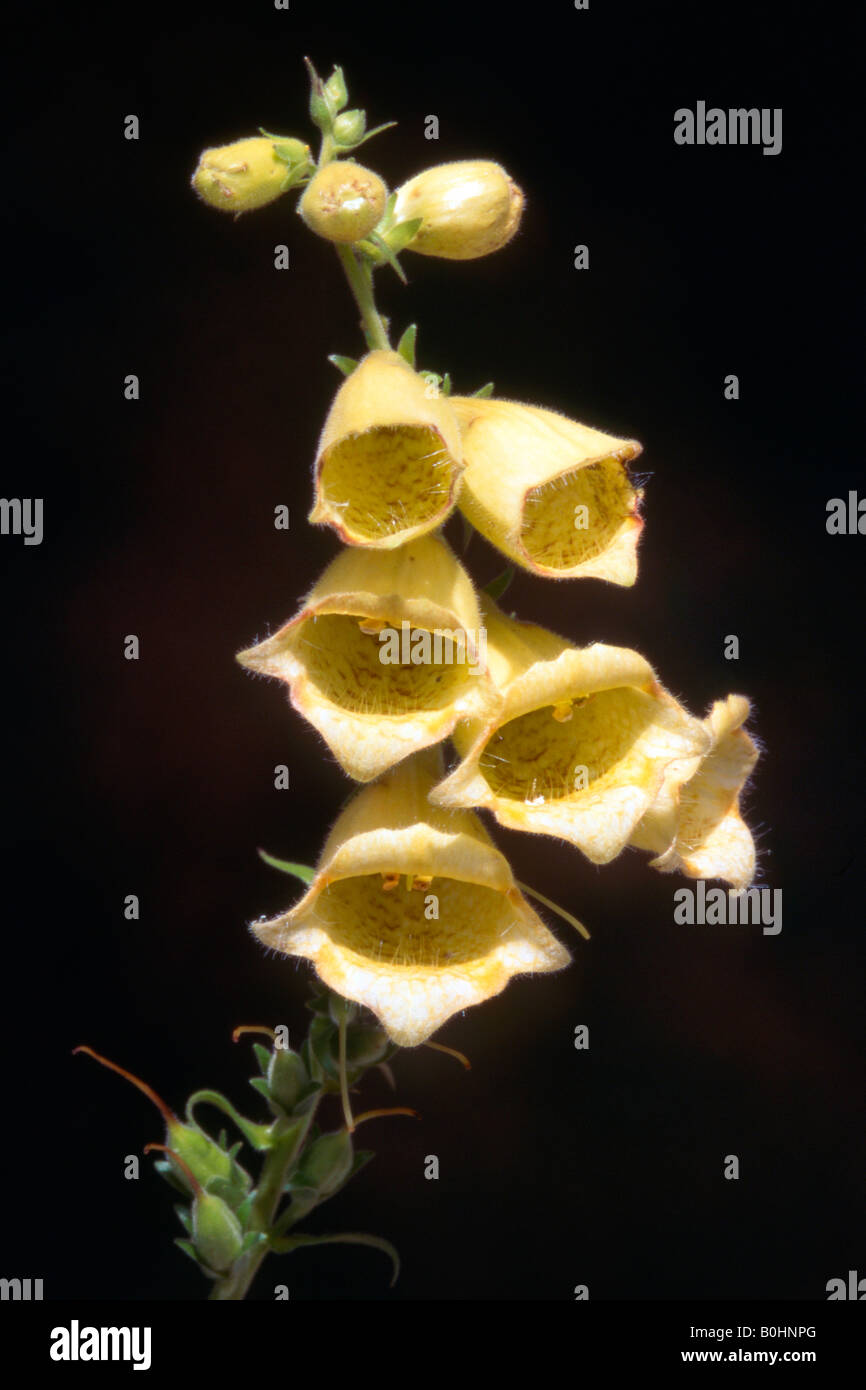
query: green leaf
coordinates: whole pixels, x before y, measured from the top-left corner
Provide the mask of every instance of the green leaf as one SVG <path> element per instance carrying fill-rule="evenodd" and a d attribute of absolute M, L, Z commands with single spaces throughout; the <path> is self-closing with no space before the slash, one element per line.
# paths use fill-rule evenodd
<path fill-rule="evenodd" d="M 403 284 L 407 283 L 406 277 L 391 246 L 374 230 L 369 236 L 369 241 L 395 272 Z"/>
<path fill-rule="evenodd" d="M 265 851 L 259 848 L 258 855 L 267 864 L 285 873 L 296 877 L 309 886 L 315 877 L 315 869 L 302 864 L 282 860 L 270 855 Z"/>
<path fill-rule="evenodd" d="M 368 131 L 364 137 L 358 141 L 355 147 L 356 148 L 384 131 L 397 125 L 397 121 L 391 121 L 382 124 Z"/>
<path fill-rule="evenodd" d="M 327 360 L 346 376 L 350 375 L 354 372 L 358 365 L 358 360 L 338 354 L 331 354 Z"/>
<path fill-rule="evenodd" d="M 503 572 L 483 587 L 483 591 L 495 602 L 505 593 L 510 586 L 515 574 L 515 567 L 509 564 Z"/>
<path fill-rule="evenodd" d="M 494 382 L 488 382 L 473 393 L 472 394 L 474 398 L 488 399 L 494 391 Z"/>
<path fill-rule="evenodd" d="M 417 325 L 413 323 L 403 332 L 396 349 L 398 353 L 407 363 L 410 367 L 415 368 L 416 360 L 415 354 L 417 334 Z"/>
<path fill-rule="evenodd" d="M 240 1114 L 227 1098 L 214 1090 L 203 1089 L 194 1093 L 187 1102 L 186 1114 L 191 1124 L 197 1124 L 194 1113 L 196 1105 L 207 1103 L 219 1109 L 229 1117 L 252 1146 L 261 1152 L 271 1148 L 271 1134 L 272 1126 L 254 1123 Z"/>
<path fill-rule="evenodd" d="M 308 1235 L 300 1234 L 282 1238 L 272 1237 L 269 1247 L 276 1253 L 288 1253 L 299 1248 L 336 1243 L 364 1245 L 381 1251 L 389 1256 L 392 1262 L 393 1273 L 390 1286 L 393 1287 L 399 1275 L 400 1269 L 399 1255 L 392 1243 L 383 1238 L 364 1233 L 347 1232 L 333 1235 Z"/>
<path fill-rule="evenodd" d="M 420 227 L 422 222 L 422 218 L 413 218 L 387 228 L 385 237 L 387 244 L 396 255 L 401 251 L 412 241 Z"/>

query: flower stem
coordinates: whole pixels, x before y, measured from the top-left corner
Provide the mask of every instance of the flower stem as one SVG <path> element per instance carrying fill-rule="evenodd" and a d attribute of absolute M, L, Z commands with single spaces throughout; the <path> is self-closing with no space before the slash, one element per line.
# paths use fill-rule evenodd
<path fill-rule="evenodd" d="M 293 1129 L 283 1142 L 276 1142 L 264 1161 L 250 1219 L 250 1229 L 270 1235 L 285 1186 L 288 1170 L 304 1144 L 315 1113 L 315 1105 L 306 1116 L 306 1122 L 300 1130 Z M 268 1242 L 262 1242 L 236 1260 L 228 1274 L 216 1281 L 209 1297 L 215 1301 L 240 1301 L 244 1299 L 269 1249 Z"/>
<path fill-rule="evenodd" d="M 373 291 L 372 268 L 368 266 L 362 266 L 350 247 L 346 245 L 337 245 L 336 249 L 353 294 L 361 314 L 362 325 L 368 346 L 372 349 L 390 350 L 391 345 L 385 325 L 375 305 Z"/>

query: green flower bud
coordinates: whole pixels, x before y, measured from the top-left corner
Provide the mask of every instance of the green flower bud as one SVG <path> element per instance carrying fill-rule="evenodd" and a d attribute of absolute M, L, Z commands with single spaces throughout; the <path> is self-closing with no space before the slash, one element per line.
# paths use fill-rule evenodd
<path fill-rule="evenodd" d="M 421 254 L 459 260 L 478 258 L 500 249 L 512 238 L 518 229 L 524 204 L 523 193 L 498 164 L 489 161 L 473 160 L 438 165 L 424 171 L 397 189 L 394 213 L 394 225 L 420 218 L 422 223 L 406 248 Z"/>
<path fill-rule="evenodd" d="M 276 154 L 274 141 L 265 137 L 252 137 L 227 146 L 204 150 L 192 179 L 192 186 L 201 198 L 211 206 L 224 211 L 237 214 L 264 206 L 278 198 L 285 191 L 284 184 L 287 173 L 287 161 Z M 301 142 L 279 141 L 281 146 L 297 143 L 304 150 Z"/>
<path fill-rule="evenodd" d="M 389 1040 L 383 1029 L 375 1025 L 354 1026 L 349 1029 L 347 1037 L 347 1062 L 350 1067 L 366 1068 L 381 1061 L 389 1047 Z"/>
<path fill-rule="evenodd" d="M 366 128 L 366 120 L 365 111 L 354 109 L 341 113 L 335 120 L 333 130 L 334 137 L 338 144 L 345 147 L 351 147 L 358 143 L 364 135 Z"/>
<path fill-rule="evenodd" d="M 309 1074 L 299 1054 L 290 1050 L 275 1047 L 271 1054 L 267 1075 L 267 1081 L 270 1094 L 286 1111 L 291 1112 L 301 1092 L 309 1083 Z"/>
<path fill-rule="evenodd" d="M 373 230 L 383 215 L 387 197 L 386 186 L 377 174 L 351 161 L 334 161 L 321 168 L 308 185 L 300 201 L 298 210 L 309 228 L 318 235 L 333 242 L 347 244 L 362 239 Z"/>
<path fill-rule="evenodd" d="M 225 1201 L 203 1189 L 195 1198 L 192 1209 L 192 1234 L 196 1251 L 201 1260 L 210 1270 L 221 1274 L 227 1272 L 240 1254 L 243 1241 L 243 1232 L 237 1217 Z"/>
<path fill-rule="evenodd" d="M 324 91 L 334 111 L 341 111 L 348 101 L 348 92 L 343 72 L 340 67 L 335 67 L 333 72 L 324 85 Z"/>
<path fill-rule="evenodd" d="M 313 1142 L 303 1156 L 299 1170 L 294 1179 L 294 1185 L 313 1189 L 323 1197 L 331 1196 L 349 1175 L 353 1162 L 353 1145 L 348 1131 L 343 1130 L 322 1135 Z"/>

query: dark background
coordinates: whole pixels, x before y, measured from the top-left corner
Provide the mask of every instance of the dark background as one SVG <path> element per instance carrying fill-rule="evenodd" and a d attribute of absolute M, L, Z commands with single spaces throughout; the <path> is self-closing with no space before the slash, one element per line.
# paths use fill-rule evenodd
<path fill-rule="evenodd" d="M 45 539 L 40 548 L 2 537 L 5 724 L 4 1275 L 44 1277 L 46 1298 L 200 1299 L 205 1282 L 178 1250 L 170 1194 L 144 1160 L 139 1183 L 123 1180 L 123 1157 L 162 1137 L 158 1117 L 139 1094 L 70 1049 L 84 1041 L 145 1077 L 178 1109 L 192 1088 L 215 1085 L 255 1112 L 248 1045 L 229 1040 L 236 1023 L 285 1022 L 301 1038 L 309 966 L 266 956 L 244 924 L 290 905 L 296 887 L 257 860 L 256 847 L 311 863 L 349 785 L 318 738 L 288 706 L 283 688 L 240 671 L 233 654 L 283 623 L 338 547 L 332 532 L 306 527 L 315 441 L 339 378 L 325 356 L 361 350 L 356 314 L 330 248 L 305 232 L 288 198 L 236 222 L 199 204 L 187 186 L 200 149 L 267 129 L 309 133 L 302 56 L 345 67 L 353 104 L 400 124 L 358 153 L 393 186 L 431 163 L 474 156 L 500 159 L 528 195 L 521 235 L 501 254 L 464 265 L 404 256 L 409 288 L 383 273 L 379 301 L 397 330 L 418 321 L 421 367 L 450 371 L 460 391 L 494 379 L 498 391 L 643 441 L 647 518 L 636 587 L 516 578 L 509 606 L 574 638 L 636 646 L 696 714 L 732 689 L 749 695 L 764 752 L 745 806 L 760 847 L 760 882 L 783 891 L 784 931 L 674 924 L 676 878 L 655 874 L 635 850 L 600 870 L 557 841 L 493 829 L 518 874 L 579 915 L 593 933 L 588 946 L 551 920 L 576 957 L 565 973 L 513 982 L 501 996 L 449 1022 L 438 1038 L 471 1054 L 472 1073 L 424 1048 L 397 1058 L 398 1099 L 423 1118 L 382 1120 L 360 1132 L 378 1158 L 309 1224 L 312 1230 L 370 1229 L 396 1241 L 405 1269 L 393 1294 L 380 1255 L 336 1246 L 267 1264 L 251 1296 L 268 1299 L 283 1281 L 296 1299 L 566 1299 L 584 1282 L 592 1299 L 823 1298 L 827 1279 L 865 1268 L 860 1028 L 864 792 L 860 680 L 862 538 L 826 535 L 826 500 L 863 486 L 854 330 L 862 290 L 856 109 L 844 72 L 853 38 L 832 6 L 612 4 L 348 6 L 182 3 L 80 20 L 51 6 L 13 23 L 6 85 L 3 496 L 45 497 Z M 672 112 L 697 103 L 784 108 L 783 149 L 676 147 Z M 501 571 L 502 560 L 476 536 L 465 560 L 479 584 Z M 140 374 L 142 400 L 122 400 L 126 373 Z M 290 765 L 291 791 L 273 790 L 273 766 Z M 123 920 L 125 894 L 140 894 L 141 921 Z M 589 244 L 590 271 L 572 269 L 574 244 Z M 288 534 L 271 525 L 278 502 L 292 508 Z M 125 634 L 140 635 L 141 660 L 123 660 Z M 423 1180 L 423 1157 L 440 1156 L 440 1182 Z M 290 245 L 291 270 L 273 270 L 277 242 Z M 576 1024 L 590 1025 L 590 1052 L 572 1048 Z M 723 378 L 738 373 L 741 400 L 723 399 Z M 139 142 L 123 140 L 126 113 L 141 119 Z M 722 1179 L 728 1153 L 740 1155 L 740 1181 Z M 724 661 L 725 635 L 740 636 L 740 661 Z M 439 115 L 439 143 L 423 139 L 425 115 Z M 374 1078 L 365 1099 L 387 1105 L 385 1081 Z"/>

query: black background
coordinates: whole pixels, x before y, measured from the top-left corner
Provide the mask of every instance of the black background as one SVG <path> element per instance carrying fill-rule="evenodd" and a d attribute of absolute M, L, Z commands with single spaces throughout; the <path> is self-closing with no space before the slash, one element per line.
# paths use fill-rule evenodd
<path fill-rule="evenodd" d="M 371 122 L 400 122 L 358 153 L 393 186 L 431 163 L 474 156 L 500 159 L 528 195 L 521 235 L 496 257 L 462 264 L 404 256 L 409 288 L 383 273 L 379 301 L 397 329 L 419 322 L 419 366 L 450 373 L 462 392 L 494 379 L 498 395 L 539 403 L 642 442 L 649 479 L 637 586 L 516 578 L 509 606 L 576 639 L 636 646 L 696 714 L 732 689 L 749 695 L 764 752 L 745 806 L 760 847 L 760 882 L 784 892 L 784 931 L 675 925 L 672 894 L 683 880 L 655 874 L 635 850 L 600 870 L 558 841 L 493 830 L 518 873 L 589 924 L 590 945 L 552 921 L 576 959 L 562 974 L 514 981 L 500 997 L 451 1020 L 438 1036 L 472 1056 L 472 1073 L 424 1048 L 397 1058 L 398 1103 L 416 1106 L 422 1118 L 381 1120 L 360 1135 L 378 1157 L 346 1191 L 310 1219 L 311 1230 L 369 1229 L 396 1242 L 405 1268 L 393 1293 L 380 1255 L 335 1246 L 266 1265 L 251 1297 L 268 1300 L 279 1281 L 298 1299 L 568 1299 L 585 1282 L 593 1299 L 823 1299 L 827 1279 L 865 1268 L 860 1019 L 864 792 L 860 685 L 862 537 L 826 535 L 826 500 L 863 485 L 853 324 L 862 300 L 856 106 L 844 73 L 852 40 L 833 6 L 649 4 L 419 5 L 176 4 L 81 18 L 44 6 L 11 28 L 2 183 L 6 241 L 3 496 L 45 498 L 44 544 L 3 537 L 5 875 L 3 1276 L 44 1277 L 46 1298 L 201 1299 L 205 1281 L 177 1249 L 170 1194 L 144 1160 L 139 1183 L 123 1180 L 123 1157 L 162 1137 L 158 1116 L 138 1093 L 70 1050 L 84 1041 L 146 1078 L 177 1108 L 197 1085 L 217 1086 L 254 1111 L 248 1045 L 229 1040 L 236 1023 L 285 1022 L 301 1038 L 309 966 L 266 956 L 244 924 L 290 905 L 296 887 L 257 860 L 256 847 L 311 863 L 349 785 L 318 738 L 288 706 L 283 687 L 242 673 L 233 655 L 283 622 L 338 548 L 332 532 L 306 527 L 315 439 L 339 379 L 326 355 L 361 351 L 356 314 L 330 248 L 307 234 L 287 199 L 236 222 L 201 205 L 187 186 L 200 149 L 267 129 L 307 135 L 305 53 L 326 73 L 338 61 Z M 783 149 L 676 147 L 672 112 L 697 103 L 784 108 Z M 479 584 L 501 571 L 501 559 L 476 536 L 465 560 Z M 140 374 L 142 400 L 123 401 L 123 377 Z M 273 790 L 273 766 L 290 765 L 291 791 Z M 140 894 L 141 921 L 123 920 L 125 894 Z M 140 635 L 141 660 L 123 660 L 125 634 Z M 589 245 L 590 271 L 573 270 L 574 244 Z M 277 503 L 292 508 L 288 534 L 271 524 Z M 423 1157 L 440 1156 L 440 1182 L 424 1181 Z M 590 1025 L 589 1053 L 572 1048 L 576 1024 Z M 142 122 L 137 144 L 122 138 L 126 113 Z M 290 245 L 291 270 L 272 267 L 278 242 Z M 739 635 L 740 661 L 723 659 L 725 635 Z M 723 379 L 739 375 L 741 400 L 724 400 Z M 729 1153 L 740 1155 L 740 1181 L 721 1176 Z M 365 1099 L 387 1105 L 385 1082 L 376 1077 Z M 439 142 L 423 139 L 426 115 L 439 116 Z"/>

